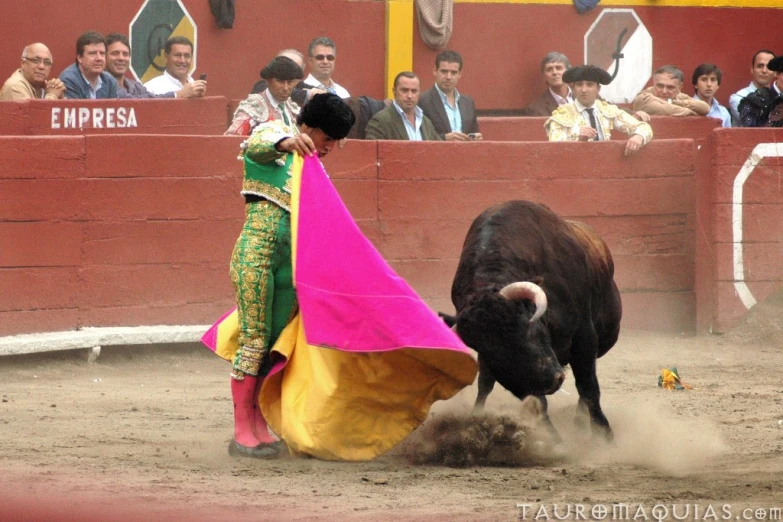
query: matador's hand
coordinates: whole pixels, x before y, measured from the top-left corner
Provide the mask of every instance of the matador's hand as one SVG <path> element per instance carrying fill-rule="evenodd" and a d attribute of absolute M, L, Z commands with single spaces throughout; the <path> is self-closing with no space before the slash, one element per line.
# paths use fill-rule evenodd
<path fill-rule="evenodd" d="M 286 138 L 277 143 L 276 148 L 278 151 L 285 152 L 295 152 L 303 156 L 312 156 L 314 152 L 316 152 L 314 143 L 308 134 L 299 134 L 298 136 Z"/>

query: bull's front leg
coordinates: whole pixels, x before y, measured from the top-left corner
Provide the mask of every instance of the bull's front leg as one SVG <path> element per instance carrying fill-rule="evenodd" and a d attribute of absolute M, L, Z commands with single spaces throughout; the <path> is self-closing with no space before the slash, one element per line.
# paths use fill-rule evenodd
<path fill-rule="evenodd" d="M 613 440 L 613 432 L 600 406 L 600 389 L 596 372 L 596 363 L 595 356 L 587 359 L 573 360 L 571 364 L 576 386 L 579 396 L 578 410 L 582 411 L 586 410 L 589 414 L 594 434 L 599 433 L 608 441 Z"/>
<path fill-rule="evenodd" d="M 478 394 L 474 406 L 474 412 L 479 412 L 483 410 L 487 398 L 493 389 L 496 381 L 490 370 L 483 361 L 482 355 L 478 355 L 478 362 L 479 367 L 478 378 Z"/>

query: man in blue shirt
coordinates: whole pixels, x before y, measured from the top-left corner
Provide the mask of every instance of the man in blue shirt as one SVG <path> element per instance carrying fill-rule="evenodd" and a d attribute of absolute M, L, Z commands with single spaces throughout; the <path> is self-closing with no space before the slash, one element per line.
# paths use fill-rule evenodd
<path fill-rule="evenodd" d="M 60 75 L 60 79 L 66 86 L 65 97 L 71 99 L 104 99 L 117 98 L 117 82 L 111 75 L 104 70 L 106 62 L 106 44 L 102 35 L 93 31 L 88 31 L 79 37 L 76 44 L 76 62 L 64 70 Z"/>
<path fill-rule="evenodd" d="M 460 54 L 454 51 L 448 50 L 437 55 L 433 72 L 435 79 L 435 85 L 430 89 L 421 93 L 418 105 L 432 122 L 441 138 L 450 141 L 466 141 L 483 139 L 479 129 L 473 99 L 461 94 L 456 88 L 462 73 L 463 62 Z"/>
<path fill-rule="evenodd" d="M 764 88 L 770 88 L 775 79 L 775 73 L 767 67 L 768 63 L 775 58 L 775 54 L 771 51 L 766 49 L 757 51 L 752 58 L 752 68 L 751 66 L 752 79 L 751 83 L 746 87 L 731 95 L 729 99 L 729 107 L 733 120 L 735 126 L 742 126 L 739 121 L 739 105 L 742 100 L 750 94 Z"/>
<path fill-rule="evenodd" d="M 728 109 L 718 103 L 714 96 L 719 88 L 722 78 L 722 72 L 716 65 L 709 63 L 702 63 L 694 71 L 692 77 L 692 83 L 696 92 L 693 98 L 701 100 L 707 103 L 710 107 L 710 111 L 707 116 L 719 119 L 722 123 L 722 127 L 731 127 L 731 116 Z"/>

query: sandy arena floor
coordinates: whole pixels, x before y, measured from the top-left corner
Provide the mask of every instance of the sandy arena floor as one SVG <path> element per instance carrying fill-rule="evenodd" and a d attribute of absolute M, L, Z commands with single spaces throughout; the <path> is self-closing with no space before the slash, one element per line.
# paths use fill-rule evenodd
<path fill-rule="evenodd" d="M 681 518 L 689 506 L 691 519 L 717 520 L 743 518 L 741 508 L 780 508 L 783 504 L 783 365 L 782 306 L 777 303 L 752 315 L 744 325 L 726 336 L 679 337 L 624 331 L 617 346 L 598 362 L 604 410 L 616 433 L 614 445 L 601 444 L 573 422 L 577 395 L 570 374 L 562 392 L 550 397 L 550 412 L 564 439 L 565 458 L 552 464 L 526 467 L 455 468 L 415 465 L 398 452 L 367 463 L 338 463 L 286 458 L 273 461 L 233 460 L 225 451 L 233 428 L 227 364 L 201 347 L 164 347 L 105 350 L 96 363 L 88 364 L 82 352 L 0 358 L 0 520 L 396 520 L 522 520 L 521 504 L 531 504 L 523 517 L 531 521 L 543 506 L 551 520 L 576 506 L 607 505 L 608 519 L 655 520 L 652 508 L 659 503 Z M 674 364 L 693 391 L 666 391 L 656 387 L 660 369 Z M 446 412 L 469 413 L 475 394 L 475 386 L 433 409 L 434 419 Z M 498 387 L 488 401 L 489 410 L 517 415 L 520 402 Z M 612 517 L 612 503 L 631 504 L 627 516 Z M 752 512 L 750 519 L 775 519 L 775 514 L 758 517 Z M 710 505 L 718 518 L 709 518 Z"/>

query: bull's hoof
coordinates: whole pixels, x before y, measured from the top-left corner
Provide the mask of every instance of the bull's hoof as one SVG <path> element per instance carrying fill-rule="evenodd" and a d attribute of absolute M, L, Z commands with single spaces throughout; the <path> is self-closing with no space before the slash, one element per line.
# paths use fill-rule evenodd
<path fill-rule="evenodd" d="M 267 459 L 276 458 L 280 453 L 281 442 L 277 442 L 269 444 L 262 443 L 254 447 L 250 447 L 242 445 L 233 440 L 229 443 L 228 450 L 229 455 L 233 457 L 243 457 L 261 459 Z"/>

